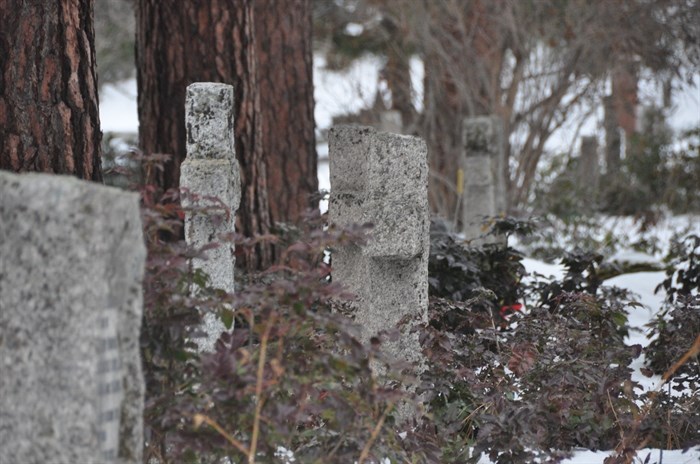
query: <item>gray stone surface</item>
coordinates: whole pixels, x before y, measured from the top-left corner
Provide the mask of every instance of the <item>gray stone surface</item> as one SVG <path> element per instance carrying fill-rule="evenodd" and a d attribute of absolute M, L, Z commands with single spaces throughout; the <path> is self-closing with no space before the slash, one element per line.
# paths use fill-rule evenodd
<path fill-rule="evenodd" d="M 598 142 L 596 136 L 586 136 L 581 138 L 581 143 L 578 170 L 578 178 L 577 180 L 582 191 L 589 192 L 592 194 L 598 190 L 598 185 L 600 174 L 600 165 L 598 151 Z"/>
<path fill-rule="evenodd" d="M 234 159 L 234 139 L 232 133 L 234 121 L 234 91 L 233 86 L 225 84 L 204 82 L 190 84 L 186 90 L 186 123 L 187 135 L 186 146 L 188 159 L 202 159 L 206 160 L 217 159 Z"/>
<path fill-rule="evenodd" d="M 350 305 L 350 311 L 361 328 L 364 342 L 383 330 L 396 328 L 402 320 L 408 320 L 398 341 L 389 343 L 386 348 L 396 359 L 409 362 L 419 371 L 423 370 L 424 362 L 417 334 L 408 332 L 413 325 L 427 323 L 429 230 L 427 147 L 424 142 L 416 137 L 377 132 L 373 128 L 354 126 L 336 126 L 329 131 L 329 145 L 331 190 L 329 211 L 331 223 L 341 227 L 352 224 L 372 223 L 374 227 L 367 245 L 340 247 L 332 251 L 332 274 L 334 282 L 339 282 L 358 297 Z"/>
<path fill-rule="evenodd" d="M 603 106 L 604 110 L 603 127 L 605 131 L 605 139 L 604 156 L 607 174 L 619 174 L 622 154 L 623 135 L 624 131 L 620 128 L 615 107 L 615 102 L 612 95 L 608 95 L 603 98 Z"/>
<path fill-rule="evenodd" d="M 235 214 L 238 208 L 241 193 L 239 168 L 234 152 L 233 86 L 213 83 L 195 83 L 187 87 L 186 115 L 187 135 L 187 157 L 181 168 L 180 186 L 185 192 L 183 196 L 183 207 L 196 209 L 185 213 L 185 236 L 189 246 L 200 247 L 218 241 L 222 234 L 233 233 L 235 226 Z M 224 241 L 219 247 L 206 251 L 207 259 L 193 259 L 192 268 L 201 270 L 209 276 L 211 286 L 228 292 L 234 292 L 234 274 L 235 258 L 233 244 Z M 226 329 L 223 324 L 214 314 L 206 314 L 204 318 L 206 337 L 196 339 L 201 350 L 211 351 L 220 334 Z"/>
<path fill-rule="evenodd" d="M 486 240 L 481 238 L 485 232 L 483 225 L 484 218 L 502 215 L 506 213 L 506 189 L 504 163 L 506 159 L 502 123 L 497 117 L 476 117 L 465 119 L 463 123 L 463 145 L 464 149 L 460 161 L 460 166 L 464 174 L 463 194 L 461 200 L 461 217 L 462 231 L 466 239 L 476 244 L 482 243 Z"/>
<path fill-rule="evenodd" d="M 138 195 L 63 176 L 36 174 L 19 175 L 0 171 L 0 451 L 1 463 L 138 463 L 142 462 L 144 388 L 139 346 L 139 336 L 142 313 L 142 282 L 146 252 L 142 236 Z"/>

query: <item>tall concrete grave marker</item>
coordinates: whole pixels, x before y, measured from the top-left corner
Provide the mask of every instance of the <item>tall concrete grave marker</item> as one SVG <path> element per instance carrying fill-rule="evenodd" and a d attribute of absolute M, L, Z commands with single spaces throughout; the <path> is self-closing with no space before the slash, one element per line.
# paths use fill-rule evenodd
<path fill-rule="evenodd" d="M 580 153 L 578 171 L 578 180 L 581 184 L 582 188 L 591 192 L 597 191 L 600 173 L 600 165 L 598 153 L 598 142 L 596 136 L 586 136 L 581 138 Z"/>
<path fill-rule="evenodd" d="M 239 206 L 241 193 L 239 167 L 235 157 L 234 140 L 234 95 L 232 86 L 218 83 L 195 83 L 187 86 L 186 99 L 187 157 L 181 167 L 180 186 L 187 192 L 183 197 L 183 207 L 207 208 L 198 212 L 187 212 L 185 220 L 185 235 L 187 243 L 192 246 L 201 247 L 215 241 L 223 234 L 234 232 L 236 212 Z M 229 292 L 234 292 L 234 270 L 235 260 L 233 244 L 224 243 L 218 247 L 207 251 L 207 260 L 195 259 L 192 264 L 194 269 L 200 269 L 210 277 L 210 286 Z M 205 324 L 206 338 L 197 339 L 201 350 L 211 351 L 220 334 L 226 329 L 223 324 L 214 314 L 205 314 Z"/>
<path fill-rule="evenodd" d="M 12 463 L 142 463 L 144 383 L 140 358 L 139 339 L 143 305 L 142 282 L 146 254 L 141 227 L 138 195 L 65 176 L 38 174 L 18 175 L 0 171 L 0 461 Z"/>
<path fill-rule="evenodd" d="M 410 318 L 410 324 L 403 327 L 401 339 L 387 345 L 388 352 L 398 359 L 410 362 L 422 371 L 423 359 L 417 333 L 409 333 L 411 325 L 427 323 L 428 293 L 429 213 L 427 192 L 428 178 L 427 149 L 424 142 L 416 137 L 377 132 L 373 128 L 354 126 L 336 126 L 329 131 L 329 146 L 331 190 L 329 211 L 331 222 L 338 226 L 369 223 L 374 225 L 368 245 L 340 247 L 332 252 L 333 280 L 344 285 L 359 298 L 350 305 L 352 313 L 362 329 L 362 336 L 365 341 L 383 330 L 395 328 L 404 318 Z"/>
<path fill-rule="evenodd" d="M 497 117 L 476 117 L 463 120 L 463 152 L 460 161 L 460 167 L 464 173 L 461 203 L 461 214 L 462 230 L 467 240 L 474 240 L 485 234 L 482 225 L 485 216 L 491 217 L 504 214 L 506 209 L 506 188 L 504 172 L 505 154 L 502 123 Z"/>

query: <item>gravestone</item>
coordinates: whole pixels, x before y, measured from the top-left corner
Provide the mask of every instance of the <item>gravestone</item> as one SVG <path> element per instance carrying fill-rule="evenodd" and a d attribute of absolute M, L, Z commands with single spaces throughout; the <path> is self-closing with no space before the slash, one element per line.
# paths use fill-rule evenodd
<path fill-rule="evenodd" d="M 578 169 L 578 180 L 580 188 L 585 191 L 592 193 L 597 191 L 600 173 L 600 166 L 598 154 L 598 142 L 596 136 L 586 136 L 581 138 L 580 153 Z"/>
<path fill-rule="evenodd" d="M 331 188 L 329 211 L 331 223 L 340 227 L 356 224 L 374 224 L 367 245 L 338 247 L 332 251 L 332 278 L 357 296 L 356 300 L 350 303 L 350 312 L 362 330 L 362 337 L 365 342 L 383 330 L 396 328 L 399 323 L 407 319 L 409 323 L 401 328 L 401 338 L 385 345 L 387 352 L 398 360 L 405 361 L 415 366 L 417 371 L 422 371 L 424 362 L 417 333 L 409 333 L 412 326 L 427 323 L 429 230 L 430 224 L 427 190 L 428 182 L 427 148 L 424 142 L 416 137 L 377 132 L 373 128 L 356 126 L 336 126 L 329 131 L 330 178 Z"/>
<path fill-rule="evenodd" d="M 604 155 L 606 166 L 606 174 L 611 175 L 618 175 L 621 163 L 622 147 L 623 139 L 617 117 L 615 106 L 615 101 L 612 95 L 603 97 L 604 116 L 603 123 L 605 134 L 605 146 Z"/>
<path fill-rule="evenodd" d="M 142 283 L 146 253 L 141 226 L 138 195 L 65 176 L 38 174 L 18 175 L 0 171 L 0 461 L 11 463 L 142 463 L 144 383 L 140 357 L 139 338 L 143 306 Z"/>
<path fill-rule="evenodd" d="M 186 208 L 185 235 L 187 244 L 198 248 L 217 241 L 222 235 L 234 232 L 235 216 L 240 200 L 241 191 L 239 166 L 235 157 L 234 140 L 234 95 L 232 86 L 218 83 L 194 83 L 187 87 L 186 100 L 187 156 L 181 167 L 180 185 L 184 192 L 182 204 Z M 210 286 L 230 293 L 234 292 L 234 272 L 235 260 L 233 243 L 224 241 L 218 247 L 206 251 L 207 259 L 193 259 L 192 268 L 201 270 L 209 276 Z M 201 350 L 211 351 L 220 334 L 226 329 L 223 323 L 213 314 L 205 314 L 204 319 L 206 337 L 196 340 Z"/>
<path fill-rule="evenodd" d="M 506 187 L 504 166 L 506 161 L 503 130 L 500 118 L 484 116 L 482 117 L 466 118 L 463 122 L 463 150 L 460 162 L 460 168 L 463 173 L 463 185 L 458 187 L 458 191 L 463 192 L 460 199 L 461 205 L 461 217 L 462 231 L 466 239 L 474 243 L 482 243 L 495 240 L 500 242 L 500 238 L 487 239 L 482 237 L 486 231 L 483 224 L 485 218 L 498 216 L 506 214 Z"/>

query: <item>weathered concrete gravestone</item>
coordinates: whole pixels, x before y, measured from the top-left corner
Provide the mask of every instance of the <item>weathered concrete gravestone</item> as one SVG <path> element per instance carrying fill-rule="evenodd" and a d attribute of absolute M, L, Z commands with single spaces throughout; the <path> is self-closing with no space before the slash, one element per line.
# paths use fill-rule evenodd
<path fill-rule="evenodd" d="M 427 273 L 430 223 L 427 192 L 428 178 L 427 151 L 425 143 L 416 137 L 376 132 L 373 128 L 354 126 L 336 126 L 329 131 L 329 145 L 331 190 L 329 210 L 331 223 L 341 227 L 353 224 L 373 223 L 371 236 L 366 246 L 339 247 L 332 252 L 332 279 L 344 285 L 359 298 L 351 304 L 351 311 L 361 328 L 364 341 L 384 330 L 393 329 L 407 317 L 410 322 L 403 327 L 400 339 L 387 345 L 387 351 L 398 359 L 411 363 L 421 372 L 424 361 L 417 333 L 409 333 L 411 326 L 427 323 L 428 291 Z"/>
<path fill-rule="evenodd" d="M 463 154 L 460 161 L 460 167 L 464 173 L 463 194 L 461 201 L 461 215 L 462 231 L 468 241 L 484 242 L 478 239 L 484 234 L 482 223 L 485 217 L 492 217 L 505 214 L 506 210 L 506 190 L 504 165 L 506 160 L 502 125 L 498 117 L 476 117 L 465 119 L 463 123 Z"/>
<path fill-rule="evenodd" d="M 141 227 L 138 195 L 63 176 L 36 174 L 17 175 L 0 171 L 0 462 L 16 463 L 138 463 L 142 462 L 144 385 L 140 358 L 139 337 L 142 313 L 142 282 L 146 254 Z"/>
<path fill-rule="evenodd" d="M 584 190 L 593 193 L 597 191 L 600 174 L 600 165 L 598 153 L 598 142 L 596 136 L 586 136 L 581 138 L 580 152 L 578 170 L 578 178 L 579 186 Z"/>
<path fill-rule="evenodd" d="M 198 211 L 187 211 L 185 221 L 185 235 L 188 245 L 200 247 L 216 241 L 223 234 L 234 232 L 236 211 L 240 202 L 241 191 L 239 166 L 235 157 L 234 140 L 234 102 L 233 87 L 225 84 L 209 83 L 194 83 L 187 87 L 186 102 L 187 157 L 181 168 L 180 186 L 186 191 L 182 203 L 185 208 L 195 207 Z M 206 251 L 208 260 L 194 259 L 192 265 L 194 269 L 200 269 L 210 277 L 210 286 L 232 293 L 234 289 L 234 274 L 235 258 L 233 244 L 224 242 L 220 247 Z M 206 314 L 204 319 L 207 338 L 196 339 L 201 350 L 211 351 L 220 334 L 226 329 L 223 324 L 214 314 Z"/>

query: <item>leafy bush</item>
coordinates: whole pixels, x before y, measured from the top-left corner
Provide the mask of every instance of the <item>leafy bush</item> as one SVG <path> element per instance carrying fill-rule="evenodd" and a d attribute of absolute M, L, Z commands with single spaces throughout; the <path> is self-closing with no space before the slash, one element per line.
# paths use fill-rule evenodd
<path fill-rule="evenodd" d="M 430 400 L 433 422 L 439 433 L 434 439 L 441 448 L 443 462 L 476 462 L 482 452 L 498 463 L 516 463 L 529 461 L 538 456 L 556 460 L 573 447 L 613 448 L 619 437 L 619 430 L 629 424 L 637 409 L 629 364 L 640 352 L 640 347 L 629 347 L 624 344 L 626 329 L 626 309 L 635 303 L 623 291 L 601 287 L 596 272 L 601 256 L 577 251 L 563 259 L 568 272 L 562 282 L 537 282 L 519 290 L 533 306 L 528 314 L 518 315 L 507 324 L 496 325 L 489 315 L 477 309 L 484 304 L 492 304 L 493 296 L 489 293 L 471 293 L 472 299 L 459 303 L 435 299 L 431 302 L 430 327 L 421 335 L 424 351 L 430 360 L 431 370 L 425 374 L 422 393 Z M 452 254 L 450 269 L 460 270 L 468 266 L 458 259 L 472 260 L 478 253 L 456 249 L 460 254 Z M 509 293 L 511 281 L 501 278 L 504 285 L 490 288 L 495 295 Z"/>
<path fill-rule="evenodd" d="M 438 222 L 431 224 L 429 267 L 429 294 L 434 297 L 446 298 L 455 301 L 470 301 L 485 311 L 492 311 L 496 314 L 500 314 L 500 309 L 514 305 L 521 297 L 519 283 L 524 274 L 525 270 L 521 262 L 523 255 L 511 247 L 507 246 L 508 236 L 514 233 L 521 234 L 528 233 L 532 227 L 532 223 L 498 218 L 493 222 L 489 235 L 503 238 L 504 243 L 488 243 L 478 247 L 471 247 L 453 234 Z M 489 293 L 490 298 L 474 298 Z"/>
<path fill-rule="evenodd" d="M 362 229 L 324 230 L 322 218 L 314 217 L 288 237 L 280 263 L 262 274 L 247 277 L 235 295 L 208 288 L 206 275 L 190 271 L 188 262 L 207 250 L 192 250 L 172 237 L 178 237 L 183 213 L 175 195 L 143 189 L 143 213 L 149 252 L 145 288 L 145 309 L 142 344 L 147 383 L 147 457 L 163 462 L 218 462 L 219 457 L 255 458 L 256 462 L 284 462 L 284 454 L 300 462 L 368 462 L 388 458 L 395 462 L 475 462 L 483 452 L 497 463 L 520 463 L 539 458 L 555 462 L 574 447 L 615 448 L 625 436 L 624 443 L 656 445 L 698 443 L 697 397 L 656 396 L 655 407 L 640 411 L 640 398 L 628 367 L 641 348 L 625 346 L 626 312 L 636 304 L 626 292 L 601 285 L 605 271 L 601 255 L 576 249 L 563 257 L 567 273 L 561 281 L 523 280 L 522 254 L 504 244 L 470 248 L 451 235 L 434 227 L 431 236 L 429 326 L 417 329 L 428 362 L 415 395 L 429 409 L 410 429 L 399 434 L 393 415 L 394 405 L 412 400 L 411 395 L 393 387 L 401 378 L 389 383 L 376 382 L 369 364 L 374 360 L 391 364 L 381 352 L 381 339 L 366 347 L 357 342 L 357 328 L 332 308 L 332 302 L 347 296 L 329 280 L 325 252 L 333 244 L 362 240 Z M 697 321 L 697 299 L 689 305 L 687 296 L 697 295 L 697 236 L 693 248 L 680 247 L 665 285 L 678 315 L 670 318 L 667 337 L 688 337 L 694 329 L 682 319 Z M 214 312 L 229 326 L 235 322 L 237 330 L 220 338 L 213 353 L 197 353 L 194 342 L 203 312 Z M 676 357 L 676 338 L 669 338 L 646 354 L 651 363 Z M 501 235 L 530 231 L 531 224 L 506 219 L 495 224 Z M 222 243 L 234 239 L 237 247 L 254 245 L 255 240 L 221 236 Z M 678 385 L 697 389 L 697 377 L 677 378 Z M 528 309 L 505 314 L 500 310 L 526 301 Z"/>
<path fill-rule="evenodd" d="M 402 448 L 393 423 L 393 406 L 409 399 L 407 393 L 376 381 L 370 368 L 370 359 L 393 365 L 382 354 L 379 342 L 366 347 L 357 341 L 357 328 L 341 315 L 331 311 L 331 302 L 346 297 L 338 285 L 328 282 L 329 267 L 322 259 L 329 245 L 362 240 L 362 229 L 323 230 L 321 217 L 307 218 L 301 238 L 285 249 L 279 264 L 256 276 L 248 276 L 245 285 L 232 295 L 209 287 L 206 274 L 190 271 L 188 263 L 207 249 L 194 250 L 171 238 L 178 236 L 184 214 L 172 192 L 162 196 L 155 188 L 143 189 L 143 213 L 148 249 L 142 348 L 147 387 L 146 423 L 147 457 L 162 463 L 215 461 L 222 456 L 254 458 L 256 462 L 280 462 L 276 454 L 292 452 L 297 462 L 348 462 L 387 457 L 398 460 L 410 458 Z M 212 311 L 230 327 L 236 320 L 236 330 L 222 335 L 212 353 L 198 353 L 193 339 L 200 335 L 201 314 Z M 254 246 L 254 241 L 235 237 L 220 237 L 220 244 L 235 239 L 237 247 Z"/>
<path fill-rule="evenodd" d="M 668 378 L 668 389 L 647 396 L 648 401 L 655 401 L 656 406 L 644 425 L 644 431 L 662 443 L 683 448 L 700 443 L 700 371 L 695 361 L 680 365 L 671 376 L 666 375 L 691 347 L 697 345 L 700 335 L 700 236 L 690 235 L 681 241 L 676 242 L 667 260 L 669 265 L 667 277 L 656 291 L 664 290 L 666 294 L 665 308 L 650 325 L 652 330 L 649 336 L 655 338 L 645 350 L 646 364 L 654 374 L 660 375 L 665 374 Z"/>

